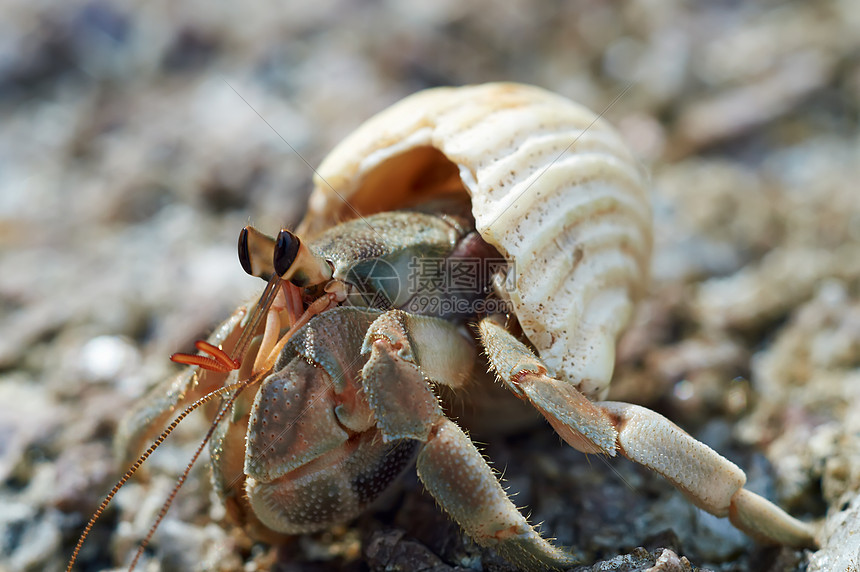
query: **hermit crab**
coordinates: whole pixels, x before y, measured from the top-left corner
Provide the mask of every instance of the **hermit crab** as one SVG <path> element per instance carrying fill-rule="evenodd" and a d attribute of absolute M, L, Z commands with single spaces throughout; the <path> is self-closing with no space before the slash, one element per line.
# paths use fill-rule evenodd
<path fill-rule="evenodd" d="M 651 244 L 651 219 L 645 177 L 615 131 L 589 110 L 537 87 L 501 83 L 427 90 L 407 98 L 366 122 L 334 149 L 318 169 L 306 216 L 295 232 L 283 230 L 273 239 L 249 227 L 240 234 L 240 258 L 245 271 L 269 281 L 258 303 L 241 308 L 198 347 L 204 355 L 177 354 L 173 359 L 191 366 L 158 389 L 129 415 L 118 436 L 122 447 L 140 448 L 152 428 L 183 412 L 155 442 L 156 446 L 189 411 L 206 402 L 214 421 L 209 435 L 214 487 L 231 518 L 256 538 L 277 542 L 278 537 L 320 530 L 356 517 L 402 472 L 414 464 L 425 488 L 471 538 L 525 569 L 564 568 L 575 563 L 571 553 L 542 537 L 508 498 L 495 474 L 467 434 L 447 413 L 445 395 L 468 392 L 488 367 L 499 386 L 535 408 L 570 446 L 585 453 L 626 457 L 664 476 L 701 509 L 725 518 L 756 539 L 800 547 L 815 546 L 815 527 L 794 518 L 763 498 L 743 488 L 746 478 L 740 469 L 660 415 L 637 405 L 604 401 L 613 372 L 616 340 L 627 324 L 647 276 Z"/>

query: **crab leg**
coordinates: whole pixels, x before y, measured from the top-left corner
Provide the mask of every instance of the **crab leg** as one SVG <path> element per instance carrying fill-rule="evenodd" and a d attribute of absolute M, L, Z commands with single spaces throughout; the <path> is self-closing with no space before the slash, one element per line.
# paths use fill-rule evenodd
<path fill-rule="evenodd" d="M 618 432 L 610 419 L 597 406 L 571 385 L 547 376 L 547 367 L 530 350 L 498 324 L 489 319 L 484 319 L 479 324 L 479 331 L 490 363 L 507 387 L 521 399 L 531 402 L 550 423 L 559 435 L 574 448 L 586 453 L 602 453 L 615 456 Z"/>
<path fill-rule="evenodd" d="M 506 386 L 521 398 L 535 405 L 565 441 L 578 450 L 614 455 L 616 451 L 666 478 L 697 506 L 719 517 L 728 517 L 735 526 L 761 541 L 801 547 L 815 546 L 816 526 L 793 518 L 769 501 L 743 488 L 747 477 L 742 470 L 706 445 L 698 441 L 661 415 L 641 406 L 617 402 L 590 402 L 572 386 L 547 375 L 547 368 L 529 349 L 506 330 L 490 319 L 483 319 L 478 327 L 491 364 Z"/>
<path fill-rule="evenodd" d="M 445 417 L 422 371 L 433 379 L 458 379 L 464 370 L 470 370 L 475 356 L 449 350 L 456 344 L 462 347 L 462 337 L 453 326 L 439 319 L 408 315 L 396 310 L 381 315 L 369 328 L 361 353 L 371 355 L 362 372 L 363 386 L 384 440 L 415 439 L 424 444 L 417 458 L 418 475 L 427 489 L 441 505 L 477 543 L 494 548 L 510 560 L 527 569 L 566 568 L 576 563 L 575 557 L 541 537 L 510 500 L 487 462 L 466 434 L 455 424 Z M 419 356 L 446 356 L 449 360 L 425 364 L 415 359 Z M 423 334 L 416 335 L 415 325 L 423 321 Z"/>
<path fill-rule="evenodd" d="M 688 497 L 693 504 L 719 517 L 728 517 L 734 526 L 760 541 L 800 547 L 815 547 L 815 526 L 792 517 L 766 499 L 744 488 L 746 476 L 742 470 L 706 445 L 696 440 L 673 423 L 657 413 L 640 406 L 625 403 L 608 401 L 595 403 L 619 425 L 618 448 L 624 456 L 645 466 L 663 476 Z"/>

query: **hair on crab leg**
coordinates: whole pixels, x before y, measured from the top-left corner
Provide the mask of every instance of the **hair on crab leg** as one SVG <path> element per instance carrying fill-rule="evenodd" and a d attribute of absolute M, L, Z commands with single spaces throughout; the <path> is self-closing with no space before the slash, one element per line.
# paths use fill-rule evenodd
<path fill-rule="evenodd" d="M 593 454 L 595 456 L 600 459 L 603 464 L 631 491 L 637 492 L 637 490 L 623 475 L 610 461 L 608 455 L 601 452 Z M 592 454 L 591 454 L 585 453 L 586 460 L 591 466 L 591 460 Z"/>

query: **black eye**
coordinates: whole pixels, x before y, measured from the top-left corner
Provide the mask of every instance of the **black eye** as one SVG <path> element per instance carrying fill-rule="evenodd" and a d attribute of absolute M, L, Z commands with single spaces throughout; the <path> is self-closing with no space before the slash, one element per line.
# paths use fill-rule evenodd
<path fill-rule="evenodd" d="M 249 236 L 247 226 L 240 231 L 238 242 L 238 255 L 240 263 L 244 271 L 249 275 L 253 275 L 252 271 L 248 241 L 248 234 Z"/>
<path fill-rule="evenodd" d="M 275 271 L 278 276 L 283 276 L 289 269 L 297 257 L 299 250 L 301 244 L 299 238 L 287 230 L 281 230 L 276 241 L 273 259 L 273 263 Z"/>

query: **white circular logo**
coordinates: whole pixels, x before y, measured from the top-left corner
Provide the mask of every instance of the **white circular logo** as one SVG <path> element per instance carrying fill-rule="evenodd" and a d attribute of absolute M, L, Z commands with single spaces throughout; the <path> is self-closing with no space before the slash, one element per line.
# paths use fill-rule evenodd
<path fill-rule="evenodd" d="M 380 258 L 359 261 L 346 272 L 346 280 L 352 287 L 344 304 L 355 306 L 376 308 L 386 310 L 398 307 L 397 304 L 401 304 L 402 284 L 401 276 L 393 265 Z"/>

